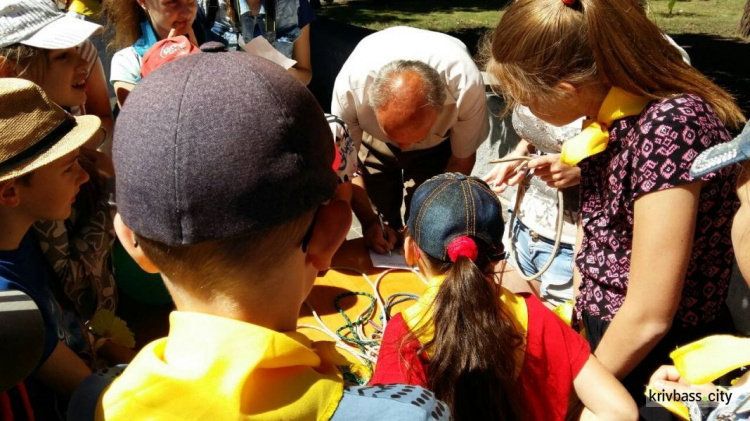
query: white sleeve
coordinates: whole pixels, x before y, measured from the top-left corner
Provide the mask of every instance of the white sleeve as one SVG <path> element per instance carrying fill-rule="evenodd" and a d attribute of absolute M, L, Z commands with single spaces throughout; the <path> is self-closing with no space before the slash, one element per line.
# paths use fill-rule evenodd
<path fill-rule="evenodd" d="M 110 81 L 113 85 L 116 82 L 124 82 L 133 84 L 137 84 L 141 78 L 141 58 L 131 46 L 115 53 L 112 59 L 110 73 Z"/>
<path fill-rule="evenodd" d="M 355 149 L 358 153 L 361 144 L 363 132 L 359 124 L 356 104 L 353 92 L 341 82 L 340 78 L 337 78 L 334 87 L 331 108 L 331 114 L 339 117 L 346 125 L 348 131 L 354 142 Z"/>
<path fill-rule="evenodd" d="M 457 158 L 466 158 L 475 153 L 477 149 L 487 137 L 490 129 L 489 118 L 487 112 L 485 88 L 479 77 L 479 82 L 469 86 L 462 93 L 456 105 L 458 108 L 458 118 L 451 130 L 450 139 L 453 156 Z"/>

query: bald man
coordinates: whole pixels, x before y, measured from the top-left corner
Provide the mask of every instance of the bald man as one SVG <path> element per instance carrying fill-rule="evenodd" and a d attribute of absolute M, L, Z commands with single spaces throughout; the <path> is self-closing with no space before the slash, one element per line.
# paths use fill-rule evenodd
<path fill-rule="evenodd" d="M 361 224 L 366 244 L 380 254 L 392 250 L 399 237 L 397 232 L 403 225 L 401 210 L 405 201 L 407 216 L 412 192 L 426 179 L 443 172 L 459 172 L 469 175 L 473 167 L 476 150 L 488 135 L 489 130 L 484 83 L 479 70 L 461 41 L 445 34 L 408 27 L 394 27 L 372 34 L 361 41 L 343 66 L 335 81 L 331 111 L 345 122 L 354 141 L 362 167 L 362 176 L 354 179 L 352 207 Z M 384 234 L 379 224 L 378 213 L 382 214 L 387 223 Z"/>

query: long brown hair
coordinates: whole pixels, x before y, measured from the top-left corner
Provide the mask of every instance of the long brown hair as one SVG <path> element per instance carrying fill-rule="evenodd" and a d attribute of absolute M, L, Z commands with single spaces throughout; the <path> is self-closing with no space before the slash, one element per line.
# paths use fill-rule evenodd
<path fill-rule="evenodd" d="M 119 50 L 133 45 L 142 35 L 140 23 L 148 17 L 136 0 L 103 0 L 103 10 L 107 18 L 106 30 L 112 37 L 110 42 L 108 48 L 115 50 Z"/>
<path fill-rule="evenodd" d="M 434 273 L 443 273 L 445 277 L 432 304 L 434 333 L 433 340 L 423 345 L 425 351 L 432 352 L 427 373 L 427 387 L 450 407 L 454 420 L 512 420 L 521 418 L 520 405 L 515 376 L 517 364 L 515 350 L 522 345 L 522 337 L 516 330 L 511 316 L 500 300 L 500 286 L 494 281 L 493 264 L 487 256 L 494 255 L 482 240 L 474 239 L 480 249 L 476 264 L 467 257 L 458 257 L 455 263 L 438 261 L 422 252 L 421 257 Z M 414 335 L 427 328 L 425 324 L 421 324 Z"/>
<path fill-rule="evenodd" d="M 554 85 L 563 81 L 576 85 L 597 82 L 619 87 L 632 93 L 658 99 L 684 93 L 691 93 L 699 96 L 710 104 L 720 119 L 729 127 L 738 128 L 746 120 L 732 96 L 682 60 L 681 56 L 655 24 L 650 21 L 636 0 L 576 0 L 572 6 L 567 6 L 560 0 L 517 0 L 510 5 L 484 47 L 484 55 L 488 59 L 487 70 L 500 82 L 496 87 L 511 103 L 516 101 L 528 103 L 530 98 L 553 99 L 562 94 Z"/>

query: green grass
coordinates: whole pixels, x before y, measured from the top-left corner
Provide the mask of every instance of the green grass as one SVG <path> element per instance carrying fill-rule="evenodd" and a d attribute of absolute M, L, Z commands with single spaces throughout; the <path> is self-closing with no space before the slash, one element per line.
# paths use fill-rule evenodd
<path fill-rule="evenodd" d="M 702 33 L 730 37 L 738 37 L 737 31 L 742 13 L 744 9 L 745 0 L 703 0 L 679 1 L 675 4 L 672 16 L 668 14 L 667 0 L 650 0 L 650 11 L 649 15 L 661 29 L 670 34 L 689 34 Z"/>
<path fill-rule="evenodd" d="M 476 38 L 484 32 L 494 27 L 501 16 L 501 10 L 507 2 L 500 0 L 393 0 L 390 5 L 369 1 L 353 1 L 346 3 L 337 3 L 325 6 L 318 13 L 333 20 L 376 30 L 399 25 L 405 25 L 458 35 L 469 33 L 468 38 Z M 737 31 L 745 0 L 702 0 L 678 1 L 673 9 L 673 15 L 668 15 L 667 0 L 649 0 L 649 16 L 668 34 L 689 34 L 702 33 L 727 37 L 737 37 Z"/>

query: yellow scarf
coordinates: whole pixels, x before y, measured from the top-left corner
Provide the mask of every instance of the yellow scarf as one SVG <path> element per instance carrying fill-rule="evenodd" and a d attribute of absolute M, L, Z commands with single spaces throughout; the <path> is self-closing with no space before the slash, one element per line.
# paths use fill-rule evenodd
<path fill-rule="evenodd" d="M 418 333 L 417 339 L 422 345 L 430 342 L 434 336 L 434 326 L 431 322 L 433 313 L 433 303 L 445 276 L 439 276 L 431 279 L 424 293 L 415 304 L 401 312 L 403 318 L 411 332 Z M 522 335 L 523 345 L 516 349 L 516 377 L 520 372 L 523 364 L 528 327 L 528 312 L 523 298 L 501 287 L 501 294 L 500 298 L 505 307 L 512 316 L 512 320 L 518 333 Z M 427 350 L 428 356 L 432 356 L 431 350 Z"/>
<path fill-rule="evenodd" d="M 73 0 L 68 2 L 68 10 L 84 16 L 91 17 L 94 21 L 98 21 L 102 8 L 101 2 L 97 0 Z"/>
<path fill-rule="evenodd" d="M 649 98 L 634 95 L 617 87 L 612 87 L 601 106 L 596 120 L 589 119 L 584 121 L 581 133 L 563 143 L 561 154 L 561 162 L 570 166 L 576 165 L 582 160 L 588 157 L 602 152 L 606 149 L 609 139 L 609 129 L 614 121 L 629 116 L 639 115 L 649 102 Z"/>
<path fill-rule="evenodd" d="M 277 420 L 282 419 L 305 419 L 328 420 L 336 410 L 343 394 L 343 379 L 336 365 L 349 364 L 335 350 L 332 342 L 313 342 L 300 333 L 292 332 L 281 333 L 239 321 L 205 314 L 175 311 L 170 316 L 170 333 L 168 337 L 153 342 L 143 348 L 121 376 L 117 378 L 104 394 L 97 412 L 97 419 L 133 421 L 143 419 L 179 420 L 190 419 L 220 420 L 239 419 Z"/>
<path fill-rule="evenodd" d="M 736 369 L 750 364 L 750 338 L 741 338 L 728 335 L 714 335 L 702 339 L 679 348 L 669 354 L 682 378 L 691 384 L 703 384 L 708 383 Z M 670 401 L 661 404 L 675 414 L 686 420 L 690 419 L 688 410 L 683 403 Z M 648 386 L 646 390 L 647 397 L 652 389 L 654 393 L 661 392 Z"/>

